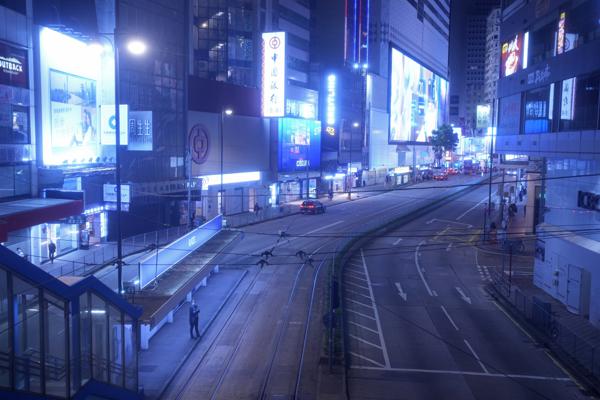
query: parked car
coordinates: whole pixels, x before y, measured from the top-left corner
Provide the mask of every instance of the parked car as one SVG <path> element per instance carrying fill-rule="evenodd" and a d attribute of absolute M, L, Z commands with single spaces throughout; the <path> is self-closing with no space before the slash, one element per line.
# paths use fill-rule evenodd
<path fill-rule="evenodd" d="M 447 171 L 448 175 L 457 175 L 459 172 L 457 168 L 449 168 L 445 171 Z"/>
<path fill-rule="evenodd" d="M 326 208 L 320 201 L 314 200 L 306 200 L 304 201 L 303 201 L 300 207 L 300 212 L 303 214 L 310 213 L 315 214 L 320 213 L 324 213 L 326 209 Z"/>

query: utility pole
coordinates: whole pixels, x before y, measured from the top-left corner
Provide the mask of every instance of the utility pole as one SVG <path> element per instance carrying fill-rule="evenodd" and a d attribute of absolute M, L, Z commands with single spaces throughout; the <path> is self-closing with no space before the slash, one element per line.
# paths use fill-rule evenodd
<path fill-rule="evenodd" d="M 120 101 L 119 44 L 119 0 L 115 1 L 115 12 L 114 43 L 114 53 L 115 105 L 115 148 L 115 162 L 116 166 L 115 171 L 116 190 L 117 236 L 117 286 L 119 295 L 123 294 L 122 269 L 123 260 L 122 247 L 121 210 L 122 210 L 121 192 L 120 139 Z"/>

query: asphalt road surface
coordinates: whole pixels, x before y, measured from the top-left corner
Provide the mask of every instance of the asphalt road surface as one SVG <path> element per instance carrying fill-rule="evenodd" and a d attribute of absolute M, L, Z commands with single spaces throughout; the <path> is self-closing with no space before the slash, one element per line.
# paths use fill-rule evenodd
<path fill-rule="evenodd" d="M 345 267 L 343 288 L 349 399 L 511 399 L 579 399 L 586 398 L 576 383 L 551 356 L 519 327 L 484 291 L 484 286 L 490 278 L 490 270 L 499 265 L 479 265 L 477 242 L 481 231 L 488 188 L 482 187 L 451 202 L 433 212 L 370 242 L 357 252 Z"/>
<path fill-rule="evenodd" d="M 163 398 L 186 399 L 229 399 L 316 398 L 319 383 L 317 374 L 323 328 L 320 313 L 312 312 L 309 324 L 310 304 L 319 304 L 323 299 L 318 295 L 327 292 L 314 283 L 321 261 L 329 259 L 341 240 L 359 233 L 371 224 L 382 222 L 410 212 L 429 203 L 433 200 L 462 189 L 448 186 L 472 183 L 479 178 L 456 176 L 445 182 L 429 182 L 418 185 L 420 189 L 398 190 L 329 207 L 324 215 L 296 215 L 251 226 L 243 230 L 242 238 L 236 245 L 229 247 L 219 261 L 222 268 L 247 268 L 250 272 L 244 280 L 165 392 Z M 383 329 L 393 329 L 394 319 L 384 319 Z M 256 265 L 261 258 L 267 259 L 262 268 Z M 259 257 L 265 251 L 271 251 L 274 256 Z M 365 371 L 360 373 L 377 374 L 382 371 Z M 421 340 L 423 336 L 419 335 L 411 339 Z M 437 345 L 428 352 L 441 348 Z M 415 342 L 407 346 L 418 346 Z"/>

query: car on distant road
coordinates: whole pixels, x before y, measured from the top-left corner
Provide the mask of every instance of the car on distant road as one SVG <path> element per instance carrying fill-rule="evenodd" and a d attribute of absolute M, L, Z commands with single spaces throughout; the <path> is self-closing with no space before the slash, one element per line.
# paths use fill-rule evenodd
<path fill-rule="evenodd" d="M 440 181 L 444 181 L 448 179 L 448 175 L 447 171 L 440 169 L 433 172 L 433 180 Z"/>
<path fill-rule="evenodd" d="M 314 200 L 304 200 L 300 206 L 300 212 L 303 214 L 311 213 L 314 214 L 320 213 L 324 213 L 326 208 L 320 201 Z"/>

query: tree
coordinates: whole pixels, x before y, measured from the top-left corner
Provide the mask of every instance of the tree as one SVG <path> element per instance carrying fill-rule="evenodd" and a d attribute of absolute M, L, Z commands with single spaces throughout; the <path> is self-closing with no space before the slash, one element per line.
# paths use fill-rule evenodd
<path fill-rule="evenodd" d="M 430 141 L 430 143 L 433 148 L 435 155 L 436 162 L 437 166 L 440 166 L 440 162 L 442 158 L 445 151 L 453 151 L 456 149 L 458 142 L 458 135 L 454 133 L 452 128 L 450 125 L 444 124 L 436 130 L 432 131 L 432 135 Z"/>

